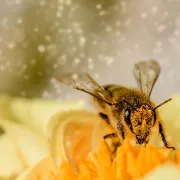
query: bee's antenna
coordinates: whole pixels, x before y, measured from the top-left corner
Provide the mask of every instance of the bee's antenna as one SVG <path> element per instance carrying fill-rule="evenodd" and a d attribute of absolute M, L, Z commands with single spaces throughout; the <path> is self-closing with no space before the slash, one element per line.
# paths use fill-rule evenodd
<path fill-rule="evenodd" d="M 153 110 L 155 110 L 161 106 L 172 100 L 172 98 L 169 99 L 156 106 Z"/>

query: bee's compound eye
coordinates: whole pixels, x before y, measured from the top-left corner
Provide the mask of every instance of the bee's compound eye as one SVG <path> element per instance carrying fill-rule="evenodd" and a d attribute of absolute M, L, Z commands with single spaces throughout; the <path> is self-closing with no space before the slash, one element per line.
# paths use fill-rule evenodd
<path fill-rule="evenodd" d="M 130 115 L 131 113 L 130 109 L 126 109 L 125 112 L 125 116 L 126 120 L 129 120 L 130 119 Z"/>

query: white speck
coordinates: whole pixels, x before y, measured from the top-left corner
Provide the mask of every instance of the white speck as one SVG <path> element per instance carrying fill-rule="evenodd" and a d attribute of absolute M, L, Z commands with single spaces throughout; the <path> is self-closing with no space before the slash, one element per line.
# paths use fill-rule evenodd
<path fill-rule="evenodd" d="M 121 35 L 121 32 L 120 31 L 116 31 L 116 35 L 119 36 Z"/>
<path fill-rule="evenodd" d="M 58 64 L 54 64 L 53 67 L 54 69 L 58 68 Z"/>
<path fill-rule="evenodd" d="M 112 31 L 112 27 L 111 26 L 107 26 L 106 28 L 106 32 L 111 32 Z"/>
<path fill-rule="evenodd" d="M 59 3 L 62 4 L 64 3 L 64 0 L 58 0 Z"/>
<path fill-rule="evenodd" d="M 34 32 L 38 32 L 39 30 L 39 28 L 34 28 L 34 30 L 33 28 Z"/>
<path fill-rule="evenodd" d="M 29 79 L 29 76 L 28 75 L 24 75 L 24 79 L 27 80 Z"/>
<path fill-rule="evenodd" d="M 146 12 L 143 12 L 142 11 L 141 16 L 144 20 L 147 16 L 147 13 Z"/>
<path fill-rule="evenodd" d="M 57 82 L 56 78 L 51 78 L 50 81 L 50 83 L 54 85 L 58 83 Z"/>
<path fill-rule="evenodd" d="M 85 45 L 86 39 L 85 37 L 81 36 L 79 39 L 79 45 L 82 47 Z"/>
<path fill-rule="evenodd" d="M 22 22 L 22 18 L 18 18 L 16 22 L 18 23 L 16 24 L 22 24 L 23 20 Z"/>
<path fill-rule="evenodd" d="M 20 4 L 21 2 L 21 0 L 16 0 L 16 2 L 15 0 L 16 4 Z"/>
<path fill-rule="evenodd" d="M 94 64 L 88 64 L 88 68 L 91 70 L 95 69 L 94 68 Z"/>
<path fill-rule="evenodd" d="M 30 64 L 33 65 L 37 64 L 36 63 L 36 61 L 37 60 L 34 59 L 30 60 Z"/>
<path fill-rule="evenodd" d="M 121 24 L 121 22 L 120 21 L 116 21 L 116 25 L 118 28 Z"/>
<path fill-rule="evenodd" d="M 51 37 L 47 35 L 46 34 L 45 39 L 46 41 L 50 42 L 51 41 Z"/>
<path fill-rule="evenodd" d="M 60 18 L 61 16 L 62 18 L 62 14 L 59 10 L 56 14 L 56 17 Z"/>
<path fill-rule="evenodd" d="M 157 7 L 155 6 L 153 6 L 151 10 L 153 14 L 156 14 L 158 11 Z"/>
<path fill-rule="evenodd" d="M 170 14 L 167 12 L 165 12 L 164 15 L 166 17 Z"/>
<path fill-rule="evenodd" d="M 73 2 L 70 0 L 66 0 L 65 3 L 67 5 L 69 5 Z"/>
<path fill-rule="evenodd" d="M 96 9 L 102 9 L 102 5 L 101 4 L 97 4 L 96 7 Z"/>
<path fill-rule="evenodd" d="M 80 63 L 80 59 L 79 58 L 75 58 L 73 62 L 74 65 L 78 65 Z"/>
<path fill-rule="evenodd" d="M 178 31 L 180 30 L 175 30 L 174 32 L 175 36 L 178 36 L 180 32 Z"/>
<path fill-rule="evenodd" d="M 4 65 L 0 65 L 0 71 L 3 71 L 5 69 Z"/>
<path fill-rule="evenodd" d="M 105 16 L 103 15 L 107 14 L 109 13 L 103 10 L 102 10 L 98 12 L 100 13 L 98 14 L 101 16 Z"/>
<path fill-rule="evenodd" d="M 67 33 L 70 34 L 72 33 L 72 29 L 67 29 Z"/>
<path fill-rule="evenodd" d="M 161 41 L 157 41 L 156 43 L 156 47 L 162 47 L 162 42 Z"/>
<path fill-rule="evenodd" d="M 73 80 L 77 80 L 78 79 L 78 75 L 77 74 L 73 74 L 72 77 Z"/>
<path fill-rule="evenodd" d="M 92 63 L 93 61 L 93 59 L 92 58 L 88 58 L 88 63 Z"/>
<path fill-rule="evenodd" d="M 59 5 L 58 8 L 59 11 L 63 11 L 64 10 L 64 6 L 63 5 Z"/>
<path fill-rule="evenodd" d="M 12 42 L 8 44 L 8 48 L 13 49 L 15 48 L 15 44 L 16 43 Z"/>
<path fill-rule="evenodd" d="M 46 1 L 42 0 L 40 2 L 40 6 L 45 6 L 46 5 Z"/>
<path fill-rule="evenodd" d="M 44 53 L 45 51 L 46 50 L 44 45 L 39 45 L 38 48 L 38 50 L 40 53 Z"/>
<path fill-rule="evenodd" d="M 43 90 L 42 97 L 46 98 L 49 97 L 49 92 L 45 90 L 44 92 Z"/>
<path fill-rule="evenodd" d="M 105 57 L 106 62 L 108 66 L 110 65 L 114 62 L 114 58 L 112 57 Z"/>
<path fill-rule="evenodd" d="M 163 32 L 166 28 L 166 25 L 162 24 L 158 26 L 157 29 L 159 32 Z"/>
<path fill-rule="evenodd" d="M 99 78 L 99 74 L 96 73 L 94 76 L 94 78 L 98 79 Z"/>
<path fill-rule="evenodd" d="M 95 40 L 93 40 L 92 44 L 95 45 L 97 45 L 97 41 Z"/>
<path fill-rule="evenodd" d="M 124 1 L 123 1 L 120 3 L 122 7 L 125 7 L 127 3 Z"/>

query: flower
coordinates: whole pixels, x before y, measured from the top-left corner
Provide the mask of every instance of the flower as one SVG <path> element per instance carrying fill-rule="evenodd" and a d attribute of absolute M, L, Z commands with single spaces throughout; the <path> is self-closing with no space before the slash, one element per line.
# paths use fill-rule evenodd
<path fill-rule="evenodd" d="M 71 109 L 80 109 L 84 106 L 82 101 L 60 101 L 62 102 L 46 100 L 38 99 L 30 99 L 1 95 L 0 98 L 0 160 L 0 179 L 13 179 L 28 169 L 32 167 L 42 159 L 49 155 L 49 150 L 47 138 L 45 136 L 49 117 L 53 114 L 58 111 L 62 112 Z"/>
<path fill-rule="evenodd" d="M 150 145 L 148 145 L 144 148 L 139 145 L 134 145 L 127 139 L 123 142 L 122 146 L 118 147 L 115 157 L 114 157 L 109 148 L 102 138 L 106 130 L 102 126 L 97 116 L 93 116 L 90 112 L 79 110 L 81 111 L 73 111 L 62 114 L 56 114 L 51 118 L 50 123 L 51 124 L 49 136 L 51 151 L 51 155 L 37 164 L 28 174 L 27 178 L 34 179 L 61 180 L 59 179 L 71 180 L 127 180 L 135 179 L 142 180 L 150 180 L 170 178 L 175 179 L 180 179 L 180 152 L 179 150 L 174 151 L 163 147 L 159 147 L 154 145 L 160 145 L 161 139 L 157 140 L 158 139 L 154 132 Z M 161 117 L 165 119 L 164 124 L 166 128 L 172 117 L 171 124 L 171 128 L 173 128 L 174 124 L 179 118 L 177 105 L 179 100 L 177 95 L 170 104 L 165 105 L 160 110 Z M 180 136 L 176 133 L 172 133 L 171 140 L 172 144 L 177 140 L 175 144 L 177 149 L 178 149 L 178 142 L 180 142 Z M 91 139 L 89 139 L 89 134 L 91 134 Z M 88 126 L 83 125 L 88 123 Z M 74 129 L 71 127 L 77 127 Z"/>

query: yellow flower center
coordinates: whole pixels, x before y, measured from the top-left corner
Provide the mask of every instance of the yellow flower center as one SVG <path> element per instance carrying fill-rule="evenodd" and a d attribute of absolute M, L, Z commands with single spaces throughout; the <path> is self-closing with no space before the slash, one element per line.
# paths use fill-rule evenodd
<path fill-rule="evenodd" d="M 79 169 L 78 173 L 74 173 L 70 166 L 65 162 L 60 166 L 60 170 L 58 174 L 51 174 L 50 179 L 55 180 L 131 180 L 142 177 L 156 167 L 167 162 L 172 162 L 178 165 L 179 167 L 180 163 L 180 152 L 177 151 L 175 152 L 170 149 L 165 148 L 161 149 L 148 145 L 144 149 L 138 145 L 131 145 L 129 141 L 125 140 L 122 145 L 123 146 L 118 147 L 115 158 L 112 160 L 112 155 L 109 149 L 104 140 L 100 141 L 100 146 L 98 152 L 96 153 L 91 152 L 86 159 L 80 159 L 79 164 Z"/>

